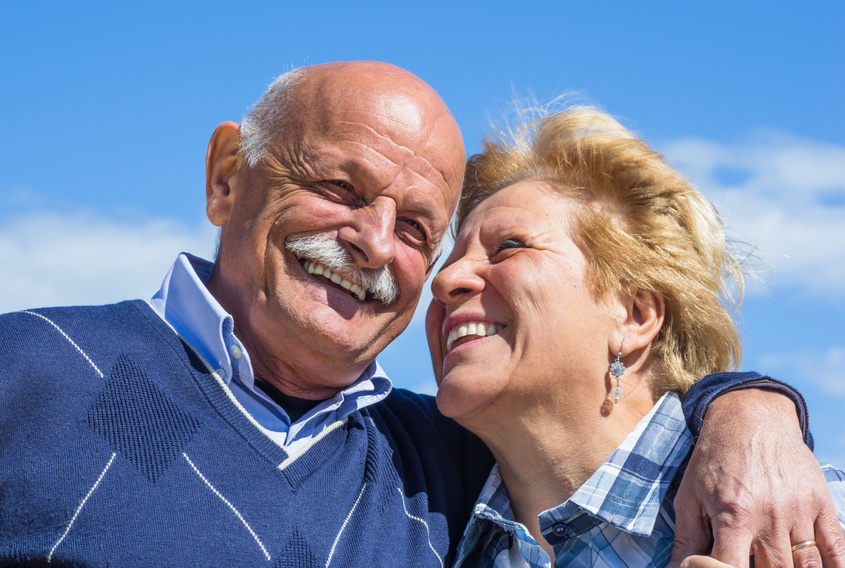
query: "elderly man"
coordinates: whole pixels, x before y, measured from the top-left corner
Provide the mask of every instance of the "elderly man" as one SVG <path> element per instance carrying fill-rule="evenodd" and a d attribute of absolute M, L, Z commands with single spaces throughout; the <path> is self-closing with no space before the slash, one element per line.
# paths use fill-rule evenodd
<path fill-rule="evenodd" d="M 363 62 L 321 65 L 287 74 L 272 85 L 240 125 L 224 122 L 212 136 L 207 155 L 207 215 L 222 230 L 216 263 L 181 254 L 151 302 L 133 301 L 108 306 L 42 309 L 9 314 L 0 318 L 0 424 L 5 437 L 0 455 L 0 564 L 17 563 L 106 566 L 443 566 L 449 563 L 473 503 L 492 463 L 483 444 L 437 412 L 432 398 L 394 389 L 374 358 L 409 323 L 459 196 L 465 156 L 458 126 L 436 92 L 412 74 L 387 64 Z M 705 480 L 686 489 L 691 507 L 701 492 L 716 505 L 690 511 L 688 525 L 740 492 L 718 492 L 711 471 L 738 461 L 729 456 L 714 463 L 700 457 Z M 746 556 L 754 532 L 728 528 L 716 543 L 738 541 Z M 800 460 L 806 451 L 791 412 L 782 419 Z M 802 521 L 812 536 L 820 497 L 813 492 Z M 703 530 L 691 533 L 688 549 L 706 552 L 710 536 Z M 723 504 L 721 520 L 731 521 L 747 499 Z M 731 427 L 704 438 L 712 449 L 729 436 Z M 819 560 L 816 548 L 795 554 L 796 564 Z M 727 413 L 735 392 L 712 411 Z M 766 381 L 746 375 L 731 377 L 734 383 Z M 699 403 L 710 399 L 709 391 L 701 389 Z"/>

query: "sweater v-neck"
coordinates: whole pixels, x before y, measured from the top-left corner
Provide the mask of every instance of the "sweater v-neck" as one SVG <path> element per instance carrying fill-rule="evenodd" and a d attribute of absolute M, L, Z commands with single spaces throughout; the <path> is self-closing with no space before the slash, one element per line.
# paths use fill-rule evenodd
<path fill-rule="evenodd" d="M 128 302 L 138 310 L 150 327 L 173 351 L 175 358 L 162 358 L 168 365 L 180 364 L 189 374 L 215 410 L 228 424 L 285 477 L 293 490 L 299 487 L 304 481 L 347 444 L 350 427 L 361 427 L 362 417 L 357 412 L 328 426 L 314 438 L 313 442 L 292 455 L 266 435 L 240 404 L 221 378 L 216 375 L 213 368 L 144 301 L 135 300 Z M 367 435 L 359 440 L 369 440 Z"/>

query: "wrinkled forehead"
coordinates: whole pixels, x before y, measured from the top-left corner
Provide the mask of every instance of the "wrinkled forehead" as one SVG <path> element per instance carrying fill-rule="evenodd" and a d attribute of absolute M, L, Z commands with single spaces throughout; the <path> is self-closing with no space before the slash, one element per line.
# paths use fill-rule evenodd
<path fill-rule="evenodd" d="M 430 163 L 448 185 L 458 188 L 462 181 L 465 158 L 461 134 L 453 117 L 437 94 L 426 85 L 394 81 L 372 73 L 371 77 L 357 77 L 354 82 L 344 81 L 343 77 L 330 75 L 313 82 L 305 82 L 298 93 L 293 118 L 298 124 L 299 135 L 307 138 L 311 136 L 325 140 L 338 140 L 352 135 L 383 146 L 392 144 L 403 156 L 409 154 Z"/>
<path fill-rule="evenodd" d="M 310 105 L 319 111 L 311 115 L 314 125 L 323 133 L 330 133 L 337 122 L 347 120 L 353 120 L 365 123 L 384 121 L 389 130 L 387 131 L 397 142 L 410 147 L 421 147 L 437 128 L 439 120 L 423 93 L 410 92 L 406 89 L 363 89 L 341 84 L 327 84 L 317 91 Z"/>
<path fill-rule="evenodd" d="M 458 232 L 463 232 L 468 225 L 483 225 L 493 216 L 512 217 L 515 221 L 521 214 L 541 218 L 568 226 L 572 212 L 578 205 L 574 198 L 576 194 L 567 187 L 538 177 L 530 177 L 492 191 L 476 202 L 472 208 L 467 211 Z"/>

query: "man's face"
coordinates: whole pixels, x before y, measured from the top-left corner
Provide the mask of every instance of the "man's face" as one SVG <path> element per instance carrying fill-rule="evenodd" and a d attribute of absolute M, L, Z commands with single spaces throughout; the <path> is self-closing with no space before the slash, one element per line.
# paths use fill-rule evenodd
<path fill-rule="evenodd" d="M 321 112 L 308 111 L 259 166 L 249 169 L 243 165 L 233 177 L 234 199 L 223 229 L 218 265 L 224 282 L 222 303 L 235 317 L 236 332 L 248 345 L 252 357 L 284 358 L 283 364 L 301 374 L 317 371 L 326 388 L 340 388 L 353 381 L 373 358 L 408 325 L 457 200 L 463 155 L 456 156 L 452 131 L 441 124 L 424 124 L 425 114 L 409 96 L 381 93 L 360 99 L 339 96 L 327 101 Z M 293 254 L 286 245 L 289 240 L 310 237 L 337 242 L 356 268 L 387 270 L 398 286 L 398 298 L 386 304 L 368 294 L 361 301 L 361 278 L 355 269 L 333 270 L 328 276 L 310 254 Z"/>

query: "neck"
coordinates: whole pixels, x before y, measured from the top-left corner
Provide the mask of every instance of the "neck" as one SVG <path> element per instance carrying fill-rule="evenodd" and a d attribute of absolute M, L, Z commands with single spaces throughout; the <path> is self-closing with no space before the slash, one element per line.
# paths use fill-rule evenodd
<path fill-rule="evenodd" d="M 307 399 L 286 395 L 259 377 L 255 377 L 255 384 L 286 412 L 292 423 L 299 421 L 305 415 L 323 401 L 319 399 Z"/>
<path fill-rule="evenodd" d="M 246 326 L 239 328 L 236 320 L 235 333 L 244 345 L 250 359 L 253 370 L 253 374 L 285 395 L 302 399 L 315 400 L 325 400 L 331 398 L 356 381 L 362 374 L 364 369 L 336 369 L 325 366 L 291 363 L 289 356 L 280 357 L 265 347 L 265 343 L 251 334 L 251 328 Z M 302 362 L 308 362 L 307 358 L 303 357 Z"/>
<path fill-rule="evenodd" d="M 474 424 L 463 424 L 482 438 L 495 456 L 508 492 L 516 520 L 525 525 L 533 537 L 554 558 L 552 548 L 541 535 L 538 516 L 544 511 L 559 506 L 572 496 L 597 470 L 654 405 L 652 394 L 643 388 L 628 394 L 615 405 L 606 398 L 597 397 L 576 407 L 571 400 L 553 400 L 552 396 L 538 402 L 516 404 L 512 413 L 498 409 L 496 420 L 478 416 Z"/>
<path fill-rule="evenodd" d="M 367 368 L 371 362 L 352 363 L 345 357 L 324 357 L 317 353 L 297 351 L 294 341 L 286 341 L 280 337 L 268 337 L 263 325 L 250 321 L 249 314 L 240 309 L 241 303 L 227 293 L 227 288 L 221 281 L 219 272 L 215 269 L 208 283 L 208 290 L 234 321 L 234 332 L 245 348 L 249 355 L 254 375 L 285 395 L 308 400 L 325 400 L 332 397 L 356 381 Z"/>

